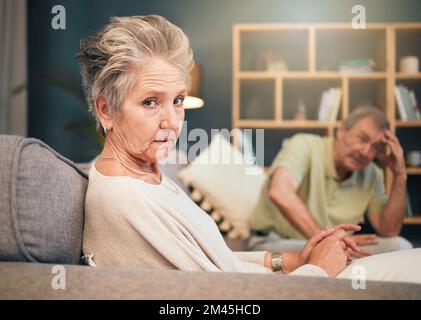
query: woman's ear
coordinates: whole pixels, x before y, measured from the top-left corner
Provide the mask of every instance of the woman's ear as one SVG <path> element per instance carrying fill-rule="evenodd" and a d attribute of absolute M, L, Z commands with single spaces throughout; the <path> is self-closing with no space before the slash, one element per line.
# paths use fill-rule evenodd
<path fill-rule="evenodd" d="M 107 103 L 105 98 L 103 95 L 99 95 L 94 101 L 94 105 L 96 112 L 97 115 L 100 121 L 103 128 L 107 128 L 108 129 L 112 128 L 113 124 L 111 112 L 111 110 Z"/>

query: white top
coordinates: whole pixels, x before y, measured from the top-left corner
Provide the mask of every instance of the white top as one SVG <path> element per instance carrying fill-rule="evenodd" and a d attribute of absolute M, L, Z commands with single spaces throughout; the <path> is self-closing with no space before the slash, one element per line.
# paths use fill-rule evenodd
<path fill-rule="evenodd" d="M 85 223 L 83 239 L 83 251 L 85 255 L 93 255 L 93 260 L 97 266 L 132 266 L 193 271 L 253 272 L 260 273 L 272 273 L 263 265 L 265 252 L 232 252 L 227 246 L 217 226 L 211 217 L 198 206 L 171 180 L 162 174 L 162 183 L 155 185 L 129 176 L 105 176 L 97 171 L 94 163 L 91 167 L 85 205 Z M 293 274 L 326 276 L 325 272 L 316 266 L 306 265 L 297 269 Z"/>

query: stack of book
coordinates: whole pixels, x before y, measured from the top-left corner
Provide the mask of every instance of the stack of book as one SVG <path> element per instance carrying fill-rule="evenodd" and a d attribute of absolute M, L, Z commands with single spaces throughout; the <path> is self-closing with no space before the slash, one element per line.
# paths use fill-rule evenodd
<path fill-rule="evenodd" d="M 415 95 L 413 91 L 402 85 L 397 85 L 395 88 L 395 96 L 399 113 L 401 120 L 417 120 L 421 119 L 420 109 L 419 109 Z"/>
<path fill-rule="evenodd" d="M 331 88 L 323 92 L 320 103 L 319 109 L 318 120 L 326 122 L 334 122 L 337 120 L 339 112 L 341 99 L 341 88 Z"/>
<path fill-rule="evenodd" d="M 375 62 L 371 59 L 361 59 L 357 60 L 352 60 L 342 61 L 339 66 L 339 70 L 342 72 L 353 73 L 368 73 L 373 72 L 375 66 Z"/>

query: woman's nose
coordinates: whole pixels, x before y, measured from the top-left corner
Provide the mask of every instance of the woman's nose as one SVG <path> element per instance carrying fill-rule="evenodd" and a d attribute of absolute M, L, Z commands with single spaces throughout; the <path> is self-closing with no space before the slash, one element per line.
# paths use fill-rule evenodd
<path fill-rule="evenodd" d="M 175 110 L 174 106 L 171 106 L 167 108 L 164 108 L 165 110 L 162 118 L 161 125 L 162 128 L 171 129 L 175 131 L 178 130 L 180 118 Z"/>

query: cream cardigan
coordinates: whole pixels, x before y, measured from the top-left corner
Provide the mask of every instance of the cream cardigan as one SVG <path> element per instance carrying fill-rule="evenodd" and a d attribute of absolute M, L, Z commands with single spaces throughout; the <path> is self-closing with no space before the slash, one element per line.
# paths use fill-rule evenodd
<path fill-rule="evenodd" d="M 85 224 L 83 238 L 83 251 L 85 255 L 90 255 L 97 266 L 131 266 L 152 268 L 175 269 L 190 271 L 252 272 L 259 273 L 271 273 L 271 271 L 263 266 L 265 252 L 232 252 L 225 243 L 214 221 L 199 207 L 172 181 L 163 175 L 161 184 L 154 185 L 135 178 L 123 176 L 106 176 L 97 171 L 94 162 L 89 173 L 89 182 L 85 205 Z M 304 265 L 292 273 L 302 275 L 327 276 L 323 270 L 312 265 Z"/>

